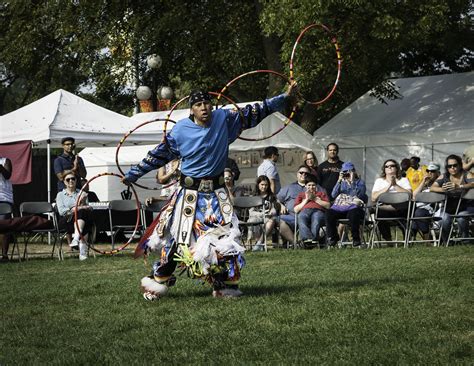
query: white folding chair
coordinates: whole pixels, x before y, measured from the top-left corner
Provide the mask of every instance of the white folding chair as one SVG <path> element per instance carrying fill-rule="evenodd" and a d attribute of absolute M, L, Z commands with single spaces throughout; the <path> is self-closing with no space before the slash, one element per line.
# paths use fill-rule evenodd
<path fill-rule="evenodd" d="M 266 237 L 265 218 L 265 210 L 264 199 L 259 196 L 253 196 L 245 197 L 235 197 L 233 204 L 234 208 L 238 209 L 239 213 L 239 226 L 247 229 L 247 236 L 249 227 L 256 226 L 261 226 L 263 233 L 263 238 L 264 250 L 267 251 Z M 250 222 L 248 222 L 248 210 L 251 208 L 261 208 L 262 216 L 261 220 Z"/>

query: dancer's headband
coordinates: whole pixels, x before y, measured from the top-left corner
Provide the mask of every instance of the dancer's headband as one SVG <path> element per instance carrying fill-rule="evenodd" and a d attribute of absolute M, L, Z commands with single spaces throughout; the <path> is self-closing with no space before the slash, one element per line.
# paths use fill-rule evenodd
<path fill-rule="evenodd" d="M 194 104 L 205 101 L 211 101 L 211 97 L 210 97 L 209 93 L 202 91 L 198 90 L 200 91 L 196 91 L 192 92 L 189 98 L 189 105 L 191 108 Z"/>

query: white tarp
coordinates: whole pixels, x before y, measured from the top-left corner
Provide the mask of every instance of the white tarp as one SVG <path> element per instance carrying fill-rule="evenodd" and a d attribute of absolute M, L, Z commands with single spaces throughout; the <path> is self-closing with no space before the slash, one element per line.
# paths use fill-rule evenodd
<path fill-rule="evenodd" d="M 51 140 L 51 146 L 60 146 L 61 137 L 72 136 L 76 139 L 76 146 L 116 146 L 125 133 L 136 127 L 137 122 L 130 118 L 98 106 L 69 92 L 60 89 L 24 107 L 0 117 L 0 143 L 4 143 L 25 140 L 32 140 L 36 146 L 45 146 L 47 141 Z M 131 135 L 128 141 L 135 143 L 153 143 L 161 139 L 163 128 L 150 123 Z"/>
<path fill-rule="evenodd" d="M 380 173 L 382 162 L 390 157 L 398 161 L 418 155 L 423 163 L 435 161 L 443 165 L 445 157 L 452 153 L 462 155 L 463 150 L 468 146 L 474 144 L 474 72 L 466 73 L 397 79 L 392 80 L 402 98 L 383 104 L 367 93 L 346 108 L 314 133 L 313 144 L 314 150 L 324 152 L 324 147 L 330 142 L 337 142 L 340 147 L 340 156 L 342 160 L 354 162 L 359 171 L 364 172 L 369 188 Z"/>

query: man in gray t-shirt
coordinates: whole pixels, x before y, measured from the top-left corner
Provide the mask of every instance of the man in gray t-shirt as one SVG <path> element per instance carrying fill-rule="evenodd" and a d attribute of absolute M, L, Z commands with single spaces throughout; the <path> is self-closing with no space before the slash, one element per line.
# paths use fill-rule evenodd
<path fill-rule="evenodd" d="M 270 146 L 264 149 L 264 157 L 263 155 L 264 160 L 258 168 L 257 173 L 257 177 L 263 175 L 267 176 L 270 181 L 270 186 L 274 194 L 277 194 L 279 191 L 281 186 L 278 171 L 276 165 L 277 160 L 278 162 L 279 155 L 278 150 L 275 146 Z"/>

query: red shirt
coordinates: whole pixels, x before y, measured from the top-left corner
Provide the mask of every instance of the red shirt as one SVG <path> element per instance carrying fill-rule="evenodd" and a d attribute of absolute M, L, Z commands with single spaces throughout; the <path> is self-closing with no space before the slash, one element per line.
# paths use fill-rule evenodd
<path fill-rule="evenodd" d="M 313 200 L 309 200 L 303 207 L 303 209 L 311 208 L 315 208 L 321 210 L 325 210 L 325 208 L 318 204 Z M 295 206 L 299 204 L 304 200 L 306 196 L 306 192 L 302 192 L 300 193 L 299 193 L 295 200 L 294 204 Z M 324 192 L 319 191 L 315 191 L 315 196 L 320 198 L 320 199 L 324 201 L 329 202 L 329 200 L 327 196 Z"/>

